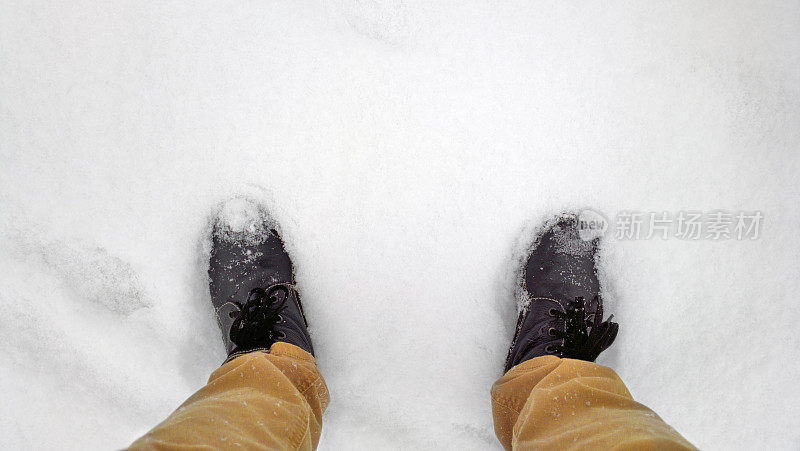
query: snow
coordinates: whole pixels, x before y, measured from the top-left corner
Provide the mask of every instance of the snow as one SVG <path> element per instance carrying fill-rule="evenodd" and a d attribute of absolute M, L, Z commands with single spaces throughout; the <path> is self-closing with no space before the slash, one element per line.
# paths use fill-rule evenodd
<path fill-rule="evenodd" d="M 600 360 L 618 371 L 634 395 L 702 449 L 798 449 L 800 415 L 797 254 L 800 96 L 800 6 L 793 1 L 667 2 L 442 2 L 367 1 L 307 2 L 205 1 L 121 2 L 1 0 L 0 5 L 0 361 L 0 444 L 7 449 L 106 449 L 123 447 L 161 420 L 200 386 L 225 357 L 208 298 L 202 248 L 211 215 L 221 201 L 237 195 L 260 196 L 270 205 L 295 258 L 298 282 L 319 362 L 333 397 L 322 434 L 322 449 L 495 449 L 488 390 L 501 371 L 515 319 L 513 278 L 519 246 L 543 218 L 587 206 L 612 218 L 618 211 L 762 211 L 765 219 L 759 240 L 608 240 L 603 249 L 604 296 L 620 327 L 619 338 Z"/>
<path fill-rule="evenodd" d="M 270 236 L 271 230 L 279 226 L 270 215 L 268 206 L 257 197 L 253 199 L 243 196 L 236 196 L 223 202 L 214 214 L 215 227 L 208 227 L 206 243 L 209 254 L 212 246 L 211 233 L 215 234 L 222 239 L 236 243 L 246 243 L 255 245 L 263 242 Z M 210 258 L 210 255 L 200 255 L 204 259 Z M 247 250 L 248 257 L 253 253 Z"/>

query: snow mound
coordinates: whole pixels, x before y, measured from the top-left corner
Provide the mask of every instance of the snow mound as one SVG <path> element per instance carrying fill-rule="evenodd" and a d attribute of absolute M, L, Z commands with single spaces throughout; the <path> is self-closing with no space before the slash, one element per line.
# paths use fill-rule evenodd
<path fill-rule="evenodd" d="M 243 197 L 236 197 L 223 203 L 217 212 L 214 227 L 214 233 L 222 239 L 232 242 L 243 242 L 253 245 L 261 243 L 268 238 L 277 227 L 277 223 L 266 208 L 256 200 Z"/>

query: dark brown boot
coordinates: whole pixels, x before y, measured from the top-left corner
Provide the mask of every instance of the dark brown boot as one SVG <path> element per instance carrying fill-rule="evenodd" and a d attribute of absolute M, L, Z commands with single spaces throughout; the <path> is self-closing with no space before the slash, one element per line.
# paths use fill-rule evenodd
<path fill-rule="evenodd" d="M 522 283 L 529 303 L 520 313 L 505 367 L 506 372 L 519 363 L 538 356 L 548 355 L 592 361 L 613 343 L 618 331 L 618 324 L 603 320 L 602 300 L 599 295 L 600 288 L 595 266 L 598 238 L 586 242 L 579 237 L 577 218 L 573 215 L 562 216 L 553 226 L 543 232 L 525 264 Z"/>
<path fill-rule="evenodd" d="M 268 213 L 262 206 L 245 199 L 232 199 L 221 208 L 213 229 L 212 246 L 208 272 L 211 298 L 229 358 L 254 350 L 267 349 L 275 342 L 285 342 L 293 344 L 313 354 L 313 349 L 299 297 L 294 285 L 293 265 L 275 224 Z"/>

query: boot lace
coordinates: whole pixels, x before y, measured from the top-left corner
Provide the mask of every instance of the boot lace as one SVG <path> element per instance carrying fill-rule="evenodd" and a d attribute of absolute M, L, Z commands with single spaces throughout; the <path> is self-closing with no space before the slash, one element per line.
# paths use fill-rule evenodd
<path fill-rule="evenodd" d="M 565 320 L 566 327 L 564 331 L 551 328 L 550 336 L 563 339 L 563 344 L 548 346 L 548 351 L 555 353 L 561 353 L 565 357 L 589 361 L 593 361 L 606 349 L 612 344 L 616 337 L 619 327 L 617 323 L 611 322 L 612 314 L 606 321 L 602 321 L 603 315 L 602 301 L 599 296 L 594 296 L 594 302 L 597 306 L 596 313 L 586 315 L 584 297 L 577 297 L 568 303 L 565 311 L 551 309 L 550 314 Z"/>
<path fill-rule="evenodd" d="M 267 291 L 261 288 L 255 288 L 251 290 L 245 303 L 235 302 L 240 310 L 229 313 L 231 317 L 235 319 L 230 330 L 230 340 L 240 348 L 248 348 L 271 345 L 278 339 L 285 338 L 285 333 L 278 331 L 277 333 L 273 330 L 275 325 L 282 320 L 281 313 L 287 306 L 287 301 L 289 297 L 288 287 L 277 285 L 272 287 Z M 283 293 L 282 298 L 279 293 Z"/>

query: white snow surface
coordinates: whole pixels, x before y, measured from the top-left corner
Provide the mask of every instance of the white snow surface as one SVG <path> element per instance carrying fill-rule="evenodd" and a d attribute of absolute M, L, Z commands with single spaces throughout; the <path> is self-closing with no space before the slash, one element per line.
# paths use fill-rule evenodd
<path fill-rule="evenodd" d="M 797 449 L 800 445 L 798 223 L 800 151 L 800 4 L 796 1 L 431 2 L 346 0 L 332 2 L 1 0 L 0 9 L 0 449 L 106 449 L 123 447 L 160 421 L 198 388 L 225 357 L 209 301 L 202 247 L 214 208 L 233 195 L 260 196 L 279 223 L 297 267 L 297 277 L 318 359 L 333 397 L 324 421 L 321 449 L 498 449 L 492 428 L 488 389 L 500 374 L 515 320 L 513 276 L 519 245 L 542 218 L 588 206 L 611 217 L 618 211 L 759 210 L 765 215 L 760 239 L 752 241 L 606 240 L 602 265 L 607 309 L 621 324 L 619 338 L 600 361 L 616 369 L 634 395 L 702 449 Z"/>

